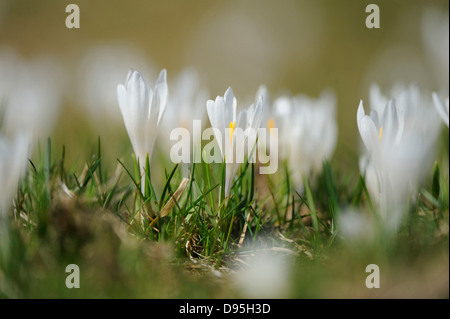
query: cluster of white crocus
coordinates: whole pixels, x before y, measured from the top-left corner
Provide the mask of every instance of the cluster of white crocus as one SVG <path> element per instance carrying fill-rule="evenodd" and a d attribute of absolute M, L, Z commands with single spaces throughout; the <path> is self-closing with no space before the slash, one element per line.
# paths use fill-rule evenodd
<path fill-rule="evenodd" d="M 147 155 L 151 159 L 153 147 L 158 133 L 158 128 L 166 106 L 168 93 L 168 89 L 166 77 L 166 71 L 164 68 L 161 72 L 153 90 L 148 87 L 142 76 L 138 71 L 130 70 L 128 74 L 124 85 L 120 83 L 117 87 L 117 92 L 120 109 L 123 117 L 124 123 L 130 139 L 136 158 L 140 164 L 142 178 L 144 178 L 145 163 Z M 145 183 L 141 183 L 142 190 L 144 190 Z"/>
<path fill-rule="evenodd" d="M 335 118 L 335 109 L 336 101 L 334 96 L 331 92 L 325 91 L 316 100 L 303 95 L 292 97 L 282 96 L 276 99 L 272 108 L 264 116 L 264 122 L 262 126 L 268 129 L 273 128 L 278 128 L 279 145 L 281 158 L 287 160 L 292 179 L 298 192 L 303 192 L 303 176 L 309 177 L 321 171 L 323 162 L 331 157 L 335 149 L 337 138 L 337 126 Z M 267 92 L 262 88 L 262 92 Z"/>
<path fill-rule="evenodd" d="M 19 134 L 11 139 L 0 135 L 0 217 L 4 216 L 11 204 L 11 199 L 15 193 L 20 179 L 25 170 L 28 153 L 28 140 L 25 134 Z"/>
<path fill-rule="evenodd" d="M 236 116 L 237 101 L 231 88 L 228 88 L 223 97 L 217 96 L 215 100 L 207 100 L 207 111 L 210 122 L 222 156 L 226 164 L 225 183 L 225 197 L 228 197 L 234 177 L 245 156 L 249 157 L 253 154 L 257 136 L 257 131 L 260 125 L 262 116 L 262 97 L 259 98 L 256 105 L 252 104 L 245 110 L 243 110 Z M 238 133 L 241 138 L 237 141 Z"/>
<path fill-rule="evenodd" d="M 370 92 L 371 108 L 370 115 L 366 115 L 361 99 L 357 114 L 357 123 L 360 134 L 367 151 L 360 159 L 360 168 L 365 177 L 366 183 L 371 196 L 378 205 L 381 218 L 387 230 L 394 230 L 398 227 L 409 200 L 420 184 L 428 166 L 432 163 L 434 146 L 439 127 L 434 109 L 430 106 L 430 102 L 422 98 L 419 89 L 412 86 L 404 90 L 397 90 L 394 94 L 396 98 L 390 100 L 383 96 L 377 86 L 372 86 Z"/>

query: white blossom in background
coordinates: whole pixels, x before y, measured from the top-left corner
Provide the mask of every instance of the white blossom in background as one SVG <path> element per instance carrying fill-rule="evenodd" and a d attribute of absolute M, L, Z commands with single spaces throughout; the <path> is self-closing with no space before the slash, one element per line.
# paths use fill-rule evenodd
<path fill-rule="evenodd" d="M 352 209 L 345 209 L 341 211 L 338 217 L 339 230 L 341 238 L 346 242 L 350 244 L 355 243 L 359 244 L 363 241 L 370 241 L 374 239 L 376 234 L 376 224 L 371 216 L 359 211 Z"/>
<path fill-rule="evenodd" d="M 18 184 L 24 172 L 26 167 L 29 148 L 29 144 L 25 134 L 18 134 L 17 136 L 10 138 L 0 135 L 0 217 L 5 216 L 9 208 L 12 203 L 12 199 L 17 189 Z"/>
<path fill-rule="evenodd" d="M 90 48 L 82 55 L 75 72 L 74 83 L 74 87 L 72 99 L 75 104 L 84 108 L 90 120 L 94 122 L 96 126 L 103 125 L 118 125 L 122 119 L 120 111 L 116 105 L 116 96 L 110 93 L 115 91 L 118 83 L 122 83 L 124 74 L 131 68 L 139 71 L 149 83 L 155 81 L 157 74 L 152 64 L 138 49 L 124 44 L 114 43 L 95 45 Z"/>
<path fill-rule="evenodd" d="M 147 155 L 151 159 L 154 144 L 157 136 L 160 123 L 166 107 L 168 94 L 168 88 L 166 78 L 166 71 L 164 68 L 161 72 L 153 90 L 148 87 L 142 76 L 138 71 L 130 70 L 127 76 L 125 83 L 117 85 L 117 93 L 119 105 L 123 118 L 136 158 L 140 162 L 141 174 L 144 179 L 145 163 Z M 142 183 L 143 190 L 145 183 Z"/>
<path fill-rule="evenodd" d="M 258 135 L 258 148 L 264 150 L 264 152 L 259 152 L 258 155 L 264 157 L 264 162 L 268 158 L 267 153 L 270 148 L 270 128 L 274 129 L 275 122 L 271 113 L 272 111 L 272 103 L 270 95 L 266 86 L 262 84 L 258 89 L 256 95 L 256 100 L 262 97 L 262 114 L 260 128 L 265 128 L 265 134 L 261 134 L 262 132 Z"/>
<path fill-rule="evenodd" d="M 303 176 L 311 177 L 313 175 L 321 172 L 323 161 L 330 159 L 334 151 L 337 140 L 337 125 L 335 117 L 336 100 L 334 94 L 325 90 L 317 99 L 307 97 L 303 95 L 299 95 L 295 97 L 289 97 L 283 96 L 276 99 L 274 103 L 274 107 L 269 117 L 267 127 L 277 127 L 279 131 L 279 144 L 281 157 L 287 161 L 295 187 L 299 192 L 303 192 Z"/>
<path fill-rule="evenodd" d="M 449 126 L 449 98 L 446 98 L 445 103 L 445 105 L 443 105 L 437 94 L 433 92 L 433 99 L 434 105 L 438 113 L 448 128 Z"/>
<path fill-rule="evenodd" d="M 253 256 L 246 259 L 246 266 L 234 273 L 232 278 L 239 292 L 246 298 L 284 298 L 288 297 L 291 288 L 290 284 L 291 268 L 288 257 L 276 253 L 267 249 L 266 251 L 256 251 Z"/>
<path fill-rule="evenodd" d="M 254 150 L 257 136 L 256 133 L 259 128 L 263 111 L 262 98 L 258 99 L 256 106 L 252 104 L 245 110 L 243 110 L 236 116 L 237 101 L 231 88 L 228 88 L 223 97 L 217 96 L 215 100 L 207 100 L 207 112 L 212 128 L 216 130 L 214 132 L 222 157 L 226 163 L 225 182 L 225 197 L 228 197 L 234 177 L 238 169 L 242 162 L 240 160 L 246 156 L 250 156 Z M 238 134 L 244 138 L 238 142 L 236 141 Z"/>
<path fill-rule="evenodd" d="M 429 105 L 431 101 L 424 100 L 417 87 L 412 86 L 396 93 L 396 99 L 388 99 L 381 94 L 379 88 L 374 85 L 371 89 L 371 106 L 370 114 L 366 115 L 362 99 L 357 112 L 357 123 L 361 138 L 367 151 L 360 160 L 361 170 L 365 178 L 368 189 L 374 202 L 378 204 L 379 212 L 386 229 L 395 230 L 399 227 L 403 214 L 408 206 L 408 202 L 417 190 L 432 163 L 434 152 L 434 146 L 438 133 L 437 116 L 435 110 Z"/>
<path fill-rule="evenodd" d="M 0 116 L 3 120 L 1 124 L 2 133 L 13 136 L 24 132 L 30 136 L 29 142 L 34 145 L 38 140 L 45 140 L 50 134 L 54 124 L 58 118 L 63 94 L 66 82 L 66 76 L 62 67 L 56 62 L 54 58 L 47 56 L 36 57 L 31 60 L 24 60 L 12 50 L 2 50 L 0 53 Z"/>
<path fill-rule="evenodd" d="M 171 86 L 171 93 L 168 99 L 164 117 L 161 124 L 161 131 L 159 135 L 160 144 L 165 149 L 165 153 L 169 154 L 171 148 L 175 142 L 170 140 L 170 135 L 173 129 L 178 128 L 183 128 L 187 129 L 192 137 L 193 133 L 193 121 L 200 121 L 201 125 L 204 126 L 204 120 L 206 116 L 205 103 L 208 100 L 209 94 L 207 89 L 201 86 L 200 81 L 200 76 L 194 68 L 190 67 L 182 70 L 175 79 Z M 183 174 L 187 177 L 188 173 L 188 163 L 182 163 Z M 192 163 L 192 157 L 190 162 Z"/>

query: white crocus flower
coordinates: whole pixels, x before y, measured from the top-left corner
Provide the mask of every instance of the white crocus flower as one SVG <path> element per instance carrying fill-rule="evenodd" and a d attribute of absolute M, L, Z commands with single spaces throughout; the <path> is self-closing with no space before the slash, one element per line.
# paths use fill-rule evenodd
<path fill-rule="evenodd" d="M 28 142 L 25 134 L 18 134 L 17 136 L 11 139 L 1 136 L 0 137 L 0 217 L 5 215 L 11 203 L 11 199 L 16 191 L 21 176 L 25 170 L 28 153 Z"/>
<path fill-rule="evenodd" d="M 270 126 L 279 128 L 280 151 L 281 157 L 287 160 L 291 173 L 291 177 L 298 192 L 303 192 L 303 176 L 310 176 L 321 172 L 323 161 L 331 157 L 335 149 L 337 138 L 337 126 L 335 118 L 335 106 L 336 102 L 334 94 L 324 91 L 318 99 L 314 99 L 301 95 L 294 97 L 287 97 L 283 96 L 275 100 L 273 114 L 269 120 Z"/>
<path fill-rule="evenodd" d="M 417 189 L 423 177 L 426 165 L 431 163 L 434 142 L 437 134 L 434 123 L 434 113 L 431 108 L 426 108 L 419 104 L 421 100 L 416 88 L 412 87 L 399 94 L 398 101 L 391 99 L 384 108 L 379 105 L 373 106 L 370 115 L 366 114 L 361 100 L 357 113 L 357 124 L 363 142 L 368 152 L 360 161 L 367 186 L 374 200 L 378 204 L 381 218 L 388 230 L 394 230 L 398 228 L 410 197 Z"/>
<path fill-rule="evenodd" d="M 448 128 L 449 126 L 449 99 L 448 97 L 445 101 L 445 107 L 441 102 L 441 101 L 436 93 L 433 93 L 433 99 L 434 105 L 438 113 L 441 117 Z"/>
<path fill-rule="evenodd" d="M 223 98 L 219 96 L 214 100 L 207 100 L 207 111 L 211 125 L 214 130 L 215 137 L 218 143 L 221 154 L 226 163 L 225 192 L 225 197 L 228 197 L 231 187 L 233 179 L 241 163 L 246 155 L 251 156 L 254 147 L 256 143 L 256 135 L 261 121 L 262 113 L 262 98 L 259 99 L 255 107 L 254 103 L 246 110 L 241 111 L 236 118 L 236 108 L 237 102 L 234 96 L 232 89 L 228 88 Z"/>
<path fill-rule="evenodd" d="M 133 70 L 129 71 L 125 84 L 118 84 L 117 89 L 118 99 L 125 126 L 129 136 L 136 158 L 140 162 L 141 174 L 143 176 L 147 154 L 151 159 L 154 143 L 158 132 L 158 128 L 166 106 L 168 91 L 166 79 L 166 71 L 164 68 L 161 72 L 153 90 L 148 87 L 140 73 Z M 141 186 L 144 189 L 145 182 Z"/>

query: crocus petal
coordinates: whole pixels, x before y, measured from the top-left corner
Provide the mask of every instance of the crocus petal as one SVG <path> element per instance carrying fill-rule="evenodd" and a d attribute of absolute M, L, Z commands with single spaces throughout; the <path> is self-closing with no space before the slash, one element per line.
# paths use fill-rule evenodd
<path fill-rule="evenodd" d="M 360 128 L 360 134 L 363 141 L 366 147 L 371 154 L 375 154 L 379 152 L 380 143 L 378 134 L 377 129 L 371 118 L 369 116 L 365 116 L 361 119 Z"/>
<path fill-rule="evenodd" d="M 396 138 L 398 132 L 399 124 L 397 114 L 397 110 L 395 104 L 395 100 L 390 100 L 384 110 L 382 125 L 383 126 L 382 137 L 382 142 L 387 145 L 393 144 Z"/>
<path fill-rule="evenodd" d="M 123 117 L 126 118 L 124 117 L 128 118 L 128 113 L 126 101 L 127 101 L 127 93 L 124 85 L 123 84 L 119 84 L 117 87 L 117 91 L 119 106 Z"/>
<path fill-rule="evenodd" d="M 130 69 L 127 74 L 127 76 L 125 82 L 126 83 L 128 83 L 130 81 L 131 77 L 135 71 L 136 70 Z"/>
<path fill-rule="evenodd" d="M 380 127 L 380 123 L 378 114 L 376 110 L 371 110 L 369 117 L 370 115 L 370 117 L 373 121 L 376 127 L 378 128 Z"/>
<path fill-rule="evenodd" d="M 360 102 L 357 112 L 357 125 L 360 132 L 361 130 L 361 121 L 365 115 L 365 113 L 363 105 L 363 101 L 361 99 Z"/>
<path fill-rule="evenodd" d="M 382 95 L 378 85 L 374 83 L 370 86 L 369 93 L 369 102 L 372 109 L 376 110 L 379 115 L 383 114 L 383 110 L 385 106 L 388 102 L 388 99 Z"/>
<path fill-rule="evenodd" d="M 132 75 L 128 83 L 127 91 L 128 95 L 128 102 L 131 109 L 139 112 L 148 107 L 149 103 L 148 88 L 140 73 L 135 71 Z"/>
<path fill-rule="evenodd" d="M 157 123 L 159 124 L 164 113 L 167 102 L 168 91 L 168 87 L 166 77 L 167 77 L 165 68 L 160 73 L 160 74 L 155 86 L 154 99 L 155 103 L 151 106 L 156 105 L 157 108 L 159 112 L 158 119 Z"/>
<path fill-rule="evenodd" d="M 219 147 L 222 157 L 224 156 L 224 149 L 223 145 L 225 137 L 225 128 L 227 127 L 225 123 L 224 112 L 225 112 L 224 108 L 224 101 L 222 97 L 217 96 L 215 100 L 207 100 L 207 113 L 212 127 L 220 132 L 221 136 L 217 136 L 215 133 L 215 137 Z"/>
<path fill-rule="evenodd" d="M 260 127 L 263 113 L 264 109 L 263 104 L 263 97 L 260 96 L 258 99 L 255 109 L 251 125 L 252 128 L 256 130 L 256 129 Z"/>
<path fill-rule="evenodd" d="M 441 101 L 438 96 L 434 91 L 432 94 L 434 105 L 438 113 L 448 127 L 449 125 L 449 103 L 447 98 L 446 102 L 446 105 L 444 109 L 444 107 L 441 102 Z"/>
<path fill-rule="evenodd" d="M 224 112 L 225 118 L 225 124 L 228 125 L 228 123 L 237 121 L 236 120 L 236 112 L 237 102 L 231 87 L 229 87 L 225 93 L 224 97 L 225 113 Z"/>

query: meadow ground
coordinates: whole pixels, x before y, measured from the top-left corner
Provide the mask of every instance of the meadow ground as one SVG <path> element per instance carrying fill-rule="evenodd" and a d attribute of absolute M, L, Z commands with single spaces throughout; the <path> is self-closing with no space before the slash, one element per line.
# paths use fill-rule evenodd
<path fill-rule="evenodd" d="M 448 177 L 441 173 L 440 164 L 436 163 L 427 184 L 422 188 L 397 234 L 384 233 L 383 229 L 349 238 L 342 238 L 337 217 L 351 207 L 361 215 L 376 214 L 363 179 L 358 173 L 340 170 L 332 164 L 324 163 L 323 173 L 310 185 L 306 179 L 304 196 L 292 190 L 289 184 L 287 170 L 274 175 L 258 175 L 254 164 L 243 165 L 233 185 L 230 200 L 220 203 L 221 165 L 198 164 L 193 167 L 188 183 L 183 183 L 183 194 L 176 191 L 182 180 L 178 164 L 173 166 L 157 189 L 149 186 L 146 194 L 141 193 L 136 167 L 117 161 L 116 167 L 102 165 L 101 144 L 99 139 L 98 150 L 86 163 L 83 170 L 74 170 L 65 160 L 66 149 L 56 151 L 49 140 L 36 157 L 30 160 L 27 175 L 20 184 L 15 204 L 3 226 L 0 261 L 1 295 L 7 298 L 234 298 L 247 297 L 296 298 L 448 298 Z M 371 263 L 380 267 L 380 289 L 367 289 L 366 284 L 366 267 Z M 65 284 L 68 275 L 65 267 L 75 263 L 80 269 L 80 289 L 68 289 Z M 135 215 L 140 212 L 145 217 L 138 222 Z M 148 169 L 147 185 L 153 185 Z"/>

